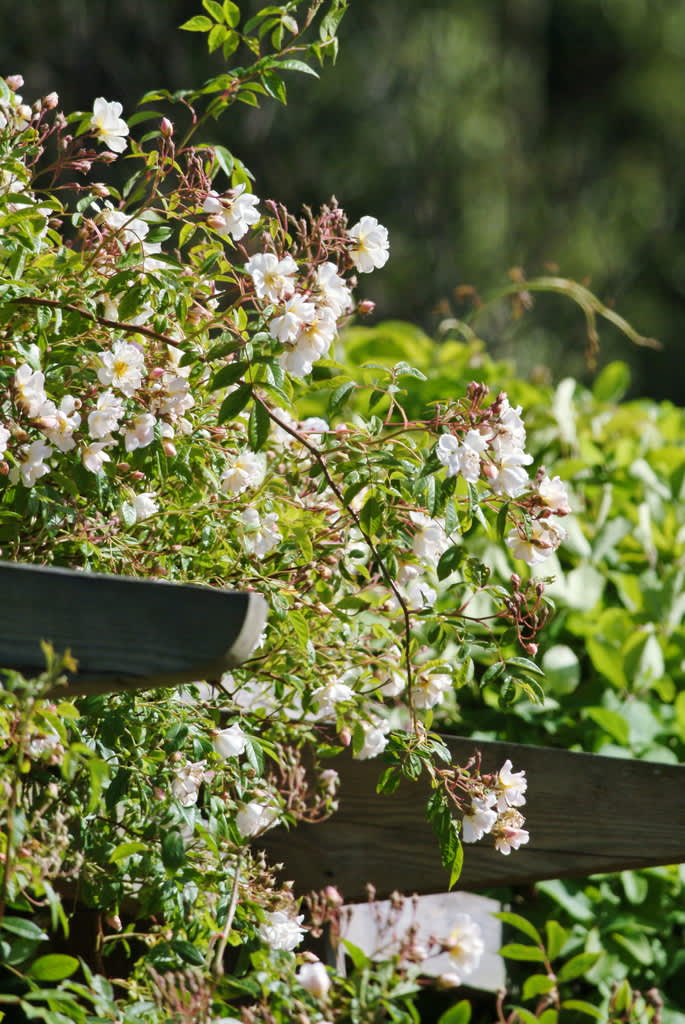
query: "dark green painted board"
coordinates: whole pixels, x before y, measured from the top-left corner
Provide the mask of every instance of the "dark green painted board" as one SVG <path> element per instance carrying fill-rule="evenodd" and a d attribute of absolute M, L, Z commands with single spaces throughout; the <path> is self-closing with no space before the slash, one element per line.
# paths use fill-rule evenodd
<path fill-rule="evenodd" d="M 506 857 L 495 851 L 489 838 L 465 847 L 465 862 L 458 888 L 474 890 L 501 885 L 527 885 L 539 880 L 685 862 L 685 766 L 619 759 L 524 745 L 444 737 L 456 763 L 465 764 L 476 749 L 482 750 L 484 771 L 497 771 L 508 757 L 516 770 L 527 770 L 528 790 L 525 812 L 530 843 Z M 272 831 L 255 841 L 274 861 L 284 863 L 283 877 L 294 880 L 299 893 L 337 884 L 347 901 L 364 900 L 367 880 L 377 887 L 379 897 L 386 897 L 393 891 L 425 893 L 446 891 L 447 877 L 439 858 L 437 842 L 424 815 L 429 786 L 404 782 L 393 796 L 377 796 L 374 786 L 383 767 L 380 761 L 355 761 L 347 755 L 325 765 L 341 772 L 340 809 L 327 822 Z"/>
<path fill-rule="evenodd" d="M 0 666 L 35 674 L 45 669 L 40 640 L 50 641 L 59 653 L 68 648 L 79 663 L 79 672 L 69 677 L 69 691 L 75 694 L 110 692 L 199 680 L 217 681 L 226 670 L 245 660 L 257 642 L 266 621 L 266 602 L 259 594 L 224 590 L 203 586 L 81 572 L 66 569 L 0 562 L 0 599 L 3 610 L 0 620 Z"/>

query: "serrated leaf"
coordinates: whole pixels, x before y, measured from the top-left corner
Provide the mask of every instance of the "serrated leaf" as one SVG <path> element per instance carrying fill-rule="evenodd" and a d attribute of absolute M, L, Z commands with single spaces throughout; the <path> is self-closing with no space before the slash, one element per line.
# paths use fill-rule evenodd
<path fill-rule="evenodd" d="M 560 982 L 565 982 L 584 975 L 587 971 L 595 965 L 602 955 L 602 953 L 582 953 L 573 957 L 562 966 L 557 972 L 557 977 Z"/>
<path fill-rule="evenodd" d="M 440 558 L 437 567 L 437 575 L 439 580 L 442 580 L 458 569 L 464 557 L 464 548 L 460 545 L 453 545 L 446 549 Z"/>
<path fill-rule="evenodd" d="M 448 891 L 451 890 L 459 879 L 462 871 L 464 859 L 464 851 L 460 840 L 457 837 L 457 848 L 452 862 L 448 887 Z"/>
<path fill-rule="evenodd" d="M 500 955 L 516 960 L 545 963 L 545 956 L 543 950 L 535 946 L 517 943 L 511 943 L 503 946 L 499 951 Z"/>
<path fill-rule="evenodd" d="M 213 26 L 211 19 L 203 15 L 196 15 L 178 27 L 182 30 L 198 32 L 209 32 Z"/>
<path fill-rule="evenodd" d="M 246 407 L 252 396 L 252 386 L 249 384 L 242 384 L 237 389 L 226 396 L 220 408 L 218 415 L 218 423 L 220 424 L 235 417 Z"/>
<path fill-rule="evenodd" d="M 224 13 L 221 4 L 215 0 L 202 0 L 202 5 L 215 21 L 220 22 L 224 21 Z"/>
<path fill-rule="evenodd" d="M 237 3 L 233 2 L 233 0 L 223 0 L 223 9 L 224 19 L 227 25 L 234 27 L 238 25 L 240 20 L 240 9 Z"/>
<path fill-rule="evenodd" d="M 530 659 L 523 657 L 513 657 L 507 659 L 506 663 L 509 668 L 518 668 L 518 669 L 544 678 L 545 673 L 543 669 Z"/>
<path fill-rule="evenodd" d="M 248 438 L 250 446 L 253 451 L 259 451 L 264 445 L 269 436 L 270 424 L 270 418 L 268 412 L 261 402 L 255 402 L 252 407 L 248 423 Z"/>
<path fill-rule="evenodd" d="M 297 71 L 314 77 L 319 78 L 318 74 L 314 69 L 304 62 L 296 59 L 285 59 L 287 60 L 278 61 L 277 65 L 280 69 Z"/>
<path fill-rule="evenodd" d="M 486 669 L 480 681 L 480 685 L 483 686 L 493 682 L 505 673 L 505 662 L 498 661 Z"/>
<path fill-rule="evenodd" d="M 204 958 L 201 951 L 194 945 L 188 941 L 176 939 L 170 942 L 170 947 L 186 962 L 196 966 L 202 966 L 204 963 Z"/>
<path fill-rule="evenodd" d="M 329 412 L 332 413 L 339 411 L 342 407 L 345 401 L 350 394 L 356 387 L 354 381 L 348 380 L 338 386 L 331 395 L 328 404 Z"/>
<path fill-rule="evenodd" d="M 380 777 L 376 786 L 376 792 L 380 794 L 385 793 L 390 794 L 396 791 L 401 781 L 401 776 L 396 766 L 389 766 L 383 772 Z"/>
<path fill-rule="evenodd" d="M 497 919 L 521 931 L 540 945 L 543 945 L 542 938 L 540 934 L 533 924 L 520 915 L 510 912 L 499 912 L 492 915 Z"/>

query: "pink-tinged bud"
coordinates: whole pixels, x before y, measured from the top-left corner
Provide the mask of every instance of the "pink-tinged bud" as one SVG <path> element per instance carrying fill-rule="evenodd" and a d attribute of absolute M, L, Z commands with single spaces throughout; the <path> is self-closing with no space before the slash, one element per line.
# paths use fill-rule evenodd
<path fill-rule="evenodd" d="M 149 376 L 153 379 L 159 379 L 163 376 L 165 372 L 164 368 L 160 367 L 154 367 L 150 372 Z"/>
<path fill-rule="evenodd" d="M 141 471 L 134 471 L 131 473 L 131 477 L 134 481 L 139 482 L 145 478 L 145 474 Z"/>
<path fill-rule="evenodd" d="M 73 168 L 77 171 L 81 173 L 86 174 L 90 171 L 92 166 L 92 162 L 88 160 L 81 159 L 79 160 L 74 160 L 72 164 Z"/>
<path fill-rule="evenodd" d="M 208 225 L 215 230 L 219 231 L 225 227 L 225 223 L 224 218 L 219 214 L 215 213 L 208 216 L 207 221 Z"/>
<path fill-rule="evenodd" d="M 173 442 L 168 439 L 162 440 L 162 447 L 164 452 L 167 457 L 173 457 L 177 455 L 177 450 Z"/>
<path fill-rule="evenodd" d="M 166 138 L 172 138 L 174 131 L 174 126 L 172 122 L 167 118 L 163 117 L 160 122 L 160 130 L 162 135 Z"/>
<path fill-rule="evenodd" d="M 101 198 L 106 198 L 110 195 L 110 191 L 104 183 L 99 182 L 92 185 L 92 190 L 95 195 Z"/>
<path fill-rule="evenodd" d="M 15 91 L 23 87 L 24 83 L 24 79 L 22 75 L 18 74 L 14 75 L 10 75 L 5 79 L 6 83 L 11 90 Z"/>
<path fill-rule="evenodd" d="M 128 472 L 130 468 L 129 464 L 125 462 L 121 462 L 116 465 L 116 469 L 120 472 Z"/>
<path fill-rule="evenodd" d="M 482 461 L 481 465 L 482 467 L 482 471 L 485 477 L 491 480 L 498 476 L 498 471 L 496 467 L 491 463 L 486 461 Z"/>
<path fill-rule="evenodd" d="M 30 121 L 32 116 L 32 112 L 31 107 L 25 104 L 20 104 L 16 109 L 18 116 L 24 120 Z"/>
<path fill-rule="evenodd" d="M 100 158 L 103 162 L 108 163 L 114 162 L 118 158 L 118 154 L 111 151 L 106 150 L 100 154 Z"/>
<path fill-rule="evenodd" d="M 9 474 L 10 469 L 9 464 L 5 461 L 0 461 L 0 475 L 5 476 Z"/>
<path fill-rule="evenodd" d="M 352 736 L 350 729 L 345 727 L 339 732 L 338 737 L 343 746 L 349 746 L 351 742 Z"/>
<path fill-rule="evenodd" d="M 523 645 L 524 650 L 529 654 L 534 657 L 538 652 L 538 644 L 531 642 L 525 643 Z"/>
<path fill-rule="evenodd" d="M 359 302 L 357 309 L 359 313 L 364 316 L 369 315 L 374 311 L 376 305 L 374 301 L 370 300 L 363 300 Z"/>
<path fill-rule="evenodd" d="M 42 103 L 44 109 L 50 110 L 56 108 L 59 102 L 59 98 L 57 92 L 52 91 L 43 98 Z"/>
<path fill-rule="evenodd" d="M 106 924 L 116 932 L 120 932 L 123 926 L 119 915 L 115 915 L 107 916 L 105 919 Z"/>
<path fill-rule="evenodd" d="M 329 885 L 323 890 L 323 894 L 329 906 L 338 907 L 343 904 L 343 898 L 338 889 L 334 886 Z"/>

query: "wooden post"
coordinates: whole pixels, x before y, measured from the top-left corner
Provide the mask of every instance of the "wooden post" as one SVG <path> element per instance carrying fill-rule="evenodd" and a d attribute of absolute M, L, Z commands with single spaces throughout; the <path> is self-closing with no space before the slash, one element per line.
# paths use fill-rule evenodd
<path fill-rule="evenodd" d="M 68 648 L 78 663 L 78 672 L 68 675 L 68 688 L 59 691 L 65 696 L 121 691 L 201 680 L 218 681 L 225 672 L 249 657 L 266 623 L 267 603 L 256 593 L 230 591 L 203 586 L 81 572 L 65 569 L 0 562 L 0 587 L 3 609 L 0 619 L 0 667 L 15 668 L 30 676 L 40 674 L 46 667 L 39 641 L 49 641 L 60 654 Z"/>
<path fill-rule="evenodd" d="M 443 736 L 455 763 L 464 764 L 477 749 L 482 751 L 484 771 L 497 771 L 508 757 L 516 770 L 525 769 L 530 781 L 524 811 L 531 842 L 506 857 L 496 851 L 487 837 L 474 845 L 466 845 L 464 867 L 458 888 L 474 890 L 501 885 L 530 884 L 541 879 L 577 876 L 683 862 L 685 858 L 685 766 L 622 759 L 514 744 Z M 380 899 L 395 890 L 407 893 L 432 893 L 445 891 L 447 879 L 438 854 L 438 843 L 424 814 L 429 784 L 403 782 L 393 796 L 375 794 L 375 786 L 383 765 L 376 761 L 356 761 L 346 754 L 329 764 L 340 772 L 340 808 L 328 821 L 314 825 L 302 824 L 293 830 L 275 829 L 255 841 L 273 861 L 284 863 L 283 875 L 294 882 L 298 893 L 335 884 L 349 903 L 365 899 L 365 884 L 372 881 Z"/>

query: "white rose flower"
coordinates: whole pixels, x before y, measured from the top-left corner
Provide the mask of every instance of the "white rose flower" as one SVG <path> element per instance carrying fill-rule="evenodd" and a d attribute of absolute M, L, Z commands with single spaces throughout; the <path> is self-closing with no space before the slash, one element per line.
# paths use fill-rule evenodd
<path fill-rule="evenodd" d="M 440 702 L 445 694 L 451 691 L 453 687 L 452 677 L 446 674 L 435 674 L 416 677 L 413 692 L 413 699 L 415 707 L 423 710 L 432 708 Z"/>
<path fill-rule="evenodd" d="M 440 521 L 429 517 L 419 511 L 412 511 L 409 516 L 413 524 L 417 527 L 412 544 L 412 550 L 419 560 L 428 567 L 435 568 L 441 556 L 449 546 L 450 542 L 443 525 Z"/>
<path fill-rule="evenodd" d="M 245 271 L 252 277 L 257 297 L 273 303 L 278 303 L 285 297 L 293 294 L 295 290 L 294 278 L 298 270 L 296 262 L 289 254 L 279 260 L 275 254 L 269 253 L 257 253 L 245 265 Z"/>
<path fill-rule="evenodd" d="M 328 262 L 318 267 L 316 275 L 316 282 L 324 305 L 329 307 L 336 319 L 351 311 L 354 305 L 351 293 L 344 280 L 337 272 L 338 268 L 335 264 Z"/>
<path fill-rule="evenodd" d="M 259 932 L 260 939 L 273 950 L 284 950 L 289 951 L 295 949 L 301 942 L 306 930 L 301 927 L 303 915 L 295 917 L 289 915 L 283 911 L 277 911 L 267 914 L 266 920 L 260 925 Z"/>
<path fill-rule="evenodd" d="M 24 364 L 17 369 L 13 381 L 18 403 L 22 406 L 31 418 L 37 418 L 54 408 L 47 398 L 44 388 L 44 374 L 40 371 L 32 371 L 28 364 Z"/>
<path fill-rule="evenodd" d="M 200 787 L 205 777 L 205 761 L 189 762 L 185 765 L 177 769 L 172 785 L 172 791 L 173 795 L 183 807 L 188 807 L 196 804 Z"/>
<path fill-rule="evenodd" d="M 557 549 L 566 536 L 566 530 L 553 520 L 547 519 L 545 520 L 534 520 L 529 526 L 527 535 L 516 529 L 507 536 L 506 543 L 514 557 L 524 561 L 531 566 L 538 565 Z"/>
<path fill-rule="evenodd" d="M 131 452 L 147 446 L 153 442 L 154 438 L 154 428 L 157 422 L 155 417 L 149 413 L 140 413 L 134 417 L 124 435 L 124 443 L 126 451 Z"/>
<path fill-rule="evenodd" d="M 36 440 L 23 450 L 23 455 L 18 464 L 22 482 L 27 487 L 32 487 L 39 479 L 50 471 L 50 467 L 44 461 L 52 455 L 53 449 L 41 440 Z"/>
<path fill-rule="evenodd" d="M 263 558 L 278 544 L 282 536 L 277 528 L 278 522 L 278 517 L 276 513 L 267 513 L 262 519 L 256 509 L 249 507 L 242 514 L 244 529 L 242 540 L 245 548 L 248 552 L 255 555 L 259 558 Z"/>
<path fill-rule="evenodd" d="M 464 814 L 462 826 L 462 840 L 467 843 L 473 843 L 492 831 L 498 817 L 497 811 L 492 809 L 497 798 L 495 793 L 489 792 L 483 797 L 473 797 L 471 803 L 471 814 Z"/>
<path fill-rule="evenodd" d="M 97 372 L 98 379 L 105 387 L 110 385 L 129 397 L 133 397 L 136 390 L 140 388 L 145 370 L 144 353 L 138 346 L 124 341 L 120 340 L 114 342 L 111 351 L 103 353 L 101 357 L 102 365 Z"/>
<path fill-rule="evenodd" d="M 0 458 L 4 455 L 6 451 L 8 446 L 8 442 L 11 436 L 11 433 L 9 429 L 0 424 Z"/>
<path fill-rule="evenodd" d="M 355 759 L 361 760 L 374 758 L 380 754 L 384 750 L 387 745 L 388 741 L 386 734 L 389 730 L 386 723 L 376 722 L 374 723 L 361 723 L 364 733 L 364 741 L 362 746 L 358 752 L 354 755 Z"/>
<path fill-rule="evenodd" d="M 238 723 L 235 723 L 229 727 L 213 734 L 212 741 L 214 749 L 219 756 L 224 758 L 241 756 L 244 752 L 248 738 L 247 734 L 243 731 Z"/>
<path fill-rule="evenodd" d="M 301 966 L 297 974 L 297 980 L 302 987 L 317 999 L 323 999 L 327 994 L 331 986 L 331 979 L 323 963 L 318 961 L 314 963 L 306 963 Z"/>
<path fill-rule="evenodd" d="M 511 759 L 507 759 L 498 774 L 496 786 L 497 798 L 497 807 L 500 812 L 505 812 L 508 808 L 523 806 L 526 802 L 525 793 L 527 789 L 527 781 L 525 771 L 513 772 Z"/>
<path fill-rule="evenodd" d="M 159 506 L 154 492 L 142 492 L 134 496 L 133 504 L 136 522 L 145 520 L 159 511 Z"/>
<path fill-rule="evenodd" d="M 81 416 L 76 410 L 76 399 L 66 394 L 61 401 L 59 407 L 54 406 L 50 414 L 41 418 L 41 426 L 49 440 L 62 452 L 67 452 L 73 449 L 76 443 L 73 437 L 73 433 L 81 423 Z"/>
<path fill-rule="evenodd" d="M 479 926 L 468 914 L 462 913 L 455 915 L 453 927 L 444 943 L 460 979 L 460 983 L 478 967 L 485 948 L 481 930 Z"/>
<path fill-rule="evenodd" d="M 381 267 L 386 263 L 389 256 L 389 243 L 387 229 L 380 224 L 375 217 L 365 216 L 349 230 L 348 234 L 354 243 L 350 253 L 350 257 L 358 272 L 367 273 Z"/>
<path fill-rule="evenodd" d="M 235 823 L 241 835 L 246 838 L 252 837 L 262 833 L 275 825 L 279 814 L 278 809 L 272 805 L 261 803 L 255 799 L 241 806 L 236 814 Z"/>
<path fill-rule="evenodd" d="M 219 197 L 216 192 L 210 192 L 203 204 L 203 211 L 210 214 L 209 222 L 219 235 L 229 234 L 235 241 L 239 240 L 247 233 L 248 229 L 259 221 L 260 215 L 256 208 L 259 203 L 259 198 L 251 194 L 245 192 L 246 184 L 240 184 L 225 197 Z"/>
<path fill-rule="evenodd" d="M 265 457 L 262 453 L 244 452 L 234 458 L 222 475 L 221 480 L 221 488 L 223 492 L 238 495 L 250 487 L 259 487 L 264 480 L 266 469 L 266 462 Z"/>
<path fill-rule="evenodd" d="M 272 336 L 284 344 L 295 340 L 300 330 L 314 318 L 316 311 L 316 307 L 312 302 L 308 302 L 302 295 L 295 294 L 286 300 L 282 314 L 272 318 L 269 322 L 269 329 Z"/>
<path fill-rule="evenodd" d="M 92 473 L 97 474 L 101 472 L 105 462 L 110 462 L 111 458 L 105 449 L 115 442 L 111 437 L 107 437 L 103 441 L 93 442 L 82 449 L 81 454 L 82 464 Z"/>
<path fill-rule="evenodd" d="M 100 97 L 94 100 L 93 113 L 89 126 L 95 132 L 98 139 L 112 151 L 116 153 L 122 153 L 127 145 L 126 137 L 129 133 L 128 124 L 121 118 L 122 104 L 116 101 L 107 102 L 104 98 Z"/>
<path fill-rule="evenodd" d="M 105 438 L 118 428 L 119 422 L 124 412 L 122 400 L 115 395 L 113 391 L 109 390 L 99 395 L 94 408 L 88 416 L 88 426 L 91 437 L 95 439 Z"/>

